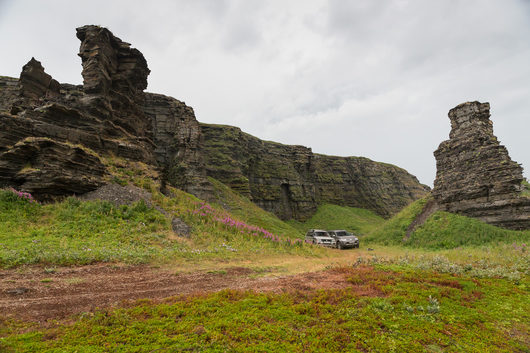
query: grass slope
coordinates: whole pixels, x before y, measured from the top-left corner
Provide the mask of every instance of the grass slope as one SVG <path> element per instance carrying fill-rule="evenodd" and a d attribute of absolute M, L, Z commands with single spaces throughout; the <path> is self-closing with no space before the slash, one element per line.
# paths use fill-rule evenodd
<path fill-rule="evenodd" d="M 228 290 L 217 293 L 169 300 L 161 304 L 155 304 L 145 300 L 125 308 L 97 312 L 83 316 L 75 322 L 45 329 L 8 321 L 1 332 L 0 348 L 4 352 L 85 352 L 108 351 L 117 352 L 190 351 L 213 352 L 368 352 L 522 352 L 528 350 L 528 324 L 530 320 L 529 282 L 528 277 L 516 284 L 506 279 L 481 279 L 439 273 L 394 265 L 363 266 L 333 269 L 345 276 L 350 284 L 346 288 L 311 292 L 293 291 L 281 294 L 247 292 Z"/>
<path fill-rule="evenodd" d="M 530 242 L 530 231 L 512 231 L 490 225 L 476 219 L 440 211 L 436 212 L 429 217 L 426 222 L 415 230 L 407 241 L 403 241 L 407 228 L 423 208 L 428 199 L 421 199 L 410 205 L 371 233 L 366 239 L 371 242 L 387 245 L 403 245 L 409 247 L 431 249 L 450 249 L 465 246 L 471 247 L 484 246 L 494 246 L 499 243 L 513 243 L 521 245 Z"/>
<path fill-rule="evenodd" d="M 167 197 L 152 189 L 152 202 L 160 211 L 141 202 L 129 206 L 125 205 L 117 207 L 106 201 L 81 201 L 75 198 L 69 198 L 61 202 L 43 205 L 29 201 L 8 190 L 0 190 L 0 267 L 12 267 L 26 264 L 75 265 L 97 262 L 123 262 L 128 263 L 169 262 L 179 259 L 222 259 L 287 253 L 306 255 L 323 253 L 327 250 L 294 242 L 292 238 L 300 237 L 297 231 L 244 199 L 233 198 L 230 202 L 238 205 L 242 218 L 232 215 L 219 206 L 209 205 L 180 190 L 172 190 L 173 197 Z M 193 228 L 190 239 L 179 237 L 171 231 L 171 220 L 177 216 Z M 258 224 L 246 223 L 255 220 Z"/>
<path fill-rule="evenodd" d="M 309 229 L 323 229 L 327 230 L 338 229 L 344 229 L 357 234 L 366 234 L 373 230 L 384 222 L 384 219 L 371 211 L 363 209 L 329 204 L 324 204 L 319 206 L 317 212 L 308 220 L 304 222 L 300 222 L 292 220 L 287 222 L 304 234 Z"/>
<path fill-rule="evenodd" d="M 231 214 L 247 223 L 266 228 L 273 233 L 284 235 L 290 238 L 300 238 L 306 233 L 303 233 L 298 229 L 287 223 L 282 221 L 273 214 L 262 209 L 243 196 L 234 191 L 229 187 L 213 178 L 208 178 L 214 187 L 217 199 L 217 203 L 221 205 L 228 210 Z"/>

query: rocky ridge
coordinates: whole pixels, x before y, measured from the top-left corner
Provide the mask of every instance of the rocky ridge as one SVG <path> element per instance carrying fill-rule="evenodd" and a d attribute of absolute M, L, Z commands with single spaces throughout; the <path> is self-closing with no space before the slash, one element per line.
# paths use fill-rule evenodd
<path fill-rule="evenodd" d="M 144 163 L 161 175 L 161 190 L 167 183 L 206 199 L 213 197 L 213 189 L 208 180 L 208 175 L 221 180 L 259 205 L 285 219 L 307 219 L 322 201 L 371 209 L 384 216 L 389 216 L 427 191 L 415 178 L 400 168 L 356 157 L 347 158 L 318 155 L 304 146 L 289 146 L 263 141 L 243 133 L 237 128 L 222 128 L 198 123 L 192 108 L 172 97 L 144 92 L 150 70 L 142 53 L 114 35 L 106 28 L 90 25 L 77 28 L 77 37 L 81 42 L 79 54 L 82 62 L 83 86 L 59 83 L 46 73 L 40 62 L 33 58 L 24 66 L 19 79 L 0 76 L 0 185 L 32 193 L 38 200 L 52 200 L 58 197 L 83 194 L 109 183 L 111 178 L 104 158 L 116 156 L 131 161 Z"/>
<path fill-rule="evenodd" d="M 412 201 L 426 195 L 428 188 L 420 184 L 416 178 L 402 169 L 392 165 L 375 162 L 363 157 L 343 157 L 329 156 L 313 153 L 310 148 L 264 141 L 243 132 L 239 128 L 225 125 L 201 124 L 201 129 L 204 139 L 202 151 L 208 175 L 223 182 L 247 197 L 262 208 L 274 213 L 284 219 L 292 219 L 305 220 L 313 214 L 320 203 L 329 203 L 369 209 L 384 217 L 388 217 L 397 212 Z"/>
<path fill-rule="evenodd" d="M 511 229 L 530 229 L 530 198 L 521 196 L 523 178 L 521 165 L 511 160 L 505 146 L 501 145 L 493 133 L 493 125 L 490 119 L 490 103 L 475 102 L 462 103 L 448 112 L 451 123 L 450 139 L 441 143 L 439 147 L 434 153 L 436 160 L 437 172 L 432 193 L 434 198 L 440 209 L 476 218 L 491 224 Z"/>

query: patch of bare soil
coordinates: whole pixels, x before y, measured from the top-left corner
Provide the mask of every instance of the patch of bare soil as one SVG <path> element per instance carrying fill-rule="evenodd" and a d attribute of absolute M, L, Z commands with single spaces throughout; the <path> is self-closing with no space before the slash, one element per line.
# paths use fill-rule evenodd
<path fill-rule="evenodd" d="M 0 270 L 0 318 L 10 318 L 33 321 L 44 323 L 49 320 L 60 320 L 72 315 L 104 308 L 115 307 L 128 301 L 146 298 L 157 301 L 169 297 L 213 292 L 225 289 L 253 290 L 259 292 L 270 292 L 311 291 L 315 289 L 336 289 L 350 287 L 360 295 L 373 295 L 362 286 L 353 284 L 348 281 L 349 272 L 338 269 L 280 277 L 256 277 L 254 272 L 247 268 L 228 268 L 213 272 L 201 272 L 178 274 L 163 269 L 146 266 L 121 266 L 109 264 L 99 264 L 72 268 L 59 268 L 52 274 L 39 267 L 20 270 Z"/>

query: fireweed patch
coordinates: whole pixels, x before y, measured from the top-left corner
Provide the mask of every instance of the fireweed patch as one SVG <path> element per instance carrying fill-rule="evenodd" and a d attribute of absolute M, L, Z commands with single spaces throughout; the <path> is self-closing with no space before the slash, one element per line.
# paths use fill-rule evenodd
<path fill-rule="evenodd" d="M 196 202 L 197 209 L 187 211 L 193 216 L 197 216 L 201 221 L 208 223 L 216 223 L 223 226 L 226 229 L 232 232 L 237 232 L 251 238 L 258 238 L 265 239 L 278 244 L 290 246 L 301 246 L 303 242 L 301 239 L 293 239 L 280 235 L 274 234 L 261 227 L 250 225 L 240 220 L 234 218 L 228 213 L 218 209 L 216 209 L 207 203 L 203 202 Z"/>

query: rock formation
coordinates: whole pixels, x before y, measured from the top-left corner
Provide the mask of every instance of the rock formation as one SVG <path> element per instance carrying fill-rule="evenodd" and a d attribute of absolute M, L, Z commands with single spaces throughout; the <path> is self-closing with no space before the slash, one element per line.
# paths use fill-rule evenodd
<path fill-rule="evenodd" d="M 274 213 L 284 219 L 295 218 L 301 220 L 309 218 L 315 211 L 318 204 L 325 202 L 369 209 L 385 217 L 389 217 L 414 200 L 426 195 L 428 188 L 419 184 L 416 178 L 402 169 L 392 165 L 374 162 L 366 158 L 358 157 L 339 157 L 314 154 L 308 147 L 287 145 L 264 141 L 243 132 L 238 128 L 229 126 L 205 124 L 200 124 L 204 138 L 203 151 L 208 175 L 223 182 L 247 197 L 264 209 Z"/>
<path fill-rule="evenodd" d="M 162 175 L 162 189 L 166 182 L 206 200 L 213 196 L 213 190 L 207 176 L 213 176 L 250 198 L 260 206 L 284 218 L 307 219 L 322 201 L 371 209 L 387 217 L 423 194 L 427 191 L 415 178 L 400 168 L 356 157 L 344 158 L 313 154 L 310 149 L 302 146 L 289 146 L 263 141 L 243 133 L 238 129 L 199 124 L 191 107 L 171 97 L 144 92 L 150 70 L 142 53 L 116 37 L 106 28 L 90 25 L 77 28 L 77 36 L 81 42 L 79 54 L 82 62 L 83 85 L 60 84 L 46 73 L 41 63 L 33 58 L 24 66 L 19 79 L 0 76 L 0 187 L 13 187 L 33 194 L 38 200 L 48 200 L 67 195 L 87 193 L 110 181 L 104 156 L 115 156 L 145 163 Z"/>
<path fill-rule="evenodd" d="M 521 166 L 510 159 L 507 149 L 501 145 L 493 133 L 493 127 L 490 118 L 489 103 L 469 102 L 459 105 L 448 112 L 451 123 L 450 139 L 441 143 L 438 149 L 434 152 L 437 166 L 437 174 L 434 183 L 433 195 L 440 209 L 480 219 L 487 223 L 512 229 L 530 229 L 530 199 L 521 196 L 523 176 Z"/>
<path fill-rule="evenodd" d="M 174 185 L 203 197 L 209 191 L 204 168 L 196 153 L 200 139 L 198 124 L 191 108 L 172 98 L 144 93 L 149 72 L 146 61 L 140 52 L 113 35 L 107 29 L 96 26 L 84 26 L 77 29 L 77 37 L 81 40 L 80 53 L 82 64 L 83 86 L 60 84 L 45 72 L 40 62 L 33 58 L 24 66 L 19 80 L 4 77 L 0 77 L 0 185 L 13 187 L 34 194 L 36 198 L 44 200 L 57 196 L 85 193 L 105 183 L 108 177 L 99 156 L 112 155 L 136 161 L 141 161 L 161 170 L 172 170 L 175 164 L 187 166 L 186 170 L 180 178 L 190 182 Z M 47 149 L 29 148 L 35 140 L 46 139 Z M 53 165 L 55 173 L 63 174 L 61 178 L 52 176 L 44 178 Z M 66 146 L 70 146 L 74 149 L 67 153 Z M 81 158 L 82 151 L 88 151 L 85 157 Z M 12 163 L 14 156 L 21 163 Z M 76 165 L 82 161 L 86 165 Z"/>

